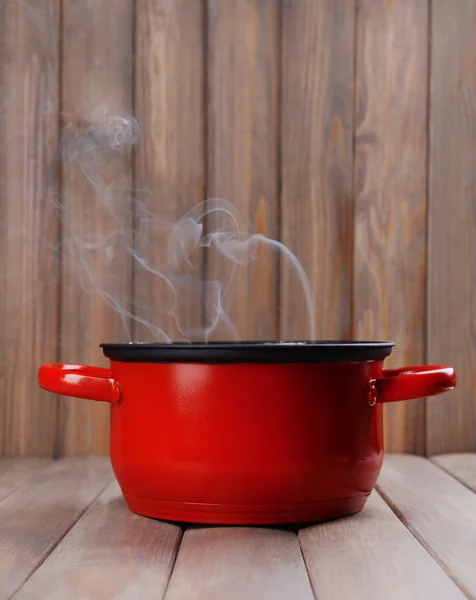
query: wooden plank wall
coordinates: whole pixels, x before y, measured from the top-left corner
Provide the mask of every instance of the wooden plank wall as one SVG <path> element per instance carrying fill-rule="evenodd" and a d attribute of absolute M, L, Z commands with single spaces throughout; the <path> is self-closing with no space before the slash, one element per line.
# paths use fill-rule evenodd
<path fill-rule="evenodd" d="M 121 180 L 121 190 L 112 191 L 118 197 L 125 186 L 131 186 L 131 152 L 118 153 L 108 147 L 108 139 L 100 139 L 102 123 L 113 116 L 130 114 L 132 110 L 132 32 L 130 28 L 132 17 L 132 0 L 117 0 L 111 12 L 108 3 L 84 2 L 80 0 L 62 0 L 61 87 L 60 117 L 63 130 L 63 160 L 61 164 L 61 199 L 62 249 L 60 337 L 59 356 L 61 362 L 108 366 L 99 346 L 102 341 L 124 335 L 122 319 L 105 301 L 103 295 L 94 293 L 114 277 L 113 291 L 120 298 L 128 294 L 131 284 L 130 264 L 122 261 L 105 262 L 98 251 L 82 249 L 91 239 L 105 241 L 116 229 L 117 223 L 107 206 L 107 197 Z M 67 398 L 60 398 L 58 408 L 57 451 L 60 456 L 91 451 L 101 453 L 108 451 L 108 436 L 109 407 L 101 403 L 87 402 L 72 402 Z M 84 262 L 91 275 L 78 274 Z M 76 250 L 80 250 L 82 257 L 78 260 Z M 97 165 L 93 163 L 93 157 L 97 157 Z"/>
<path fill-rule="evenodd" d="M 472 292 L 476 290 L 476 182 L 473 165 L 476 154 L 476 45 L 471 34 L 476 25 L 476 0 L 341 0 L 118 0 L 107 4 L 81 0 L 10 0 L 0 3 L 0 421 L 0 455 L 59 455 L 108 452 L 108 407 L 39 392 L 35 374 L 40 363 L 57 360 L 105 364 L 97 345 L 104 340 L 151 339 L 149 329 L 128 319 L 131 313 L 145 318 L 174 304 L 166 285 L 151 278 L 146 269 L 160 263 L 168 248 L 159 234 L 207 197 L 222 197 L 236 206 L 247 229 L 282 241 L 298 256 L 309 276 L 317 339 L 394 339 L 398 344 L 387 364 L 399 366 L 429 362 L 453 364 L 458 371 L 458 389 L 444 397 L 386 406 L 385 429 L 387 450 L 423 454 L 476 449 L 476 315 Z M 256 263 L 248 271 L 241 269 L 230 314 L 242 339 L 308 338 L 310 334 L 305 295 L 289 259 L 261 244 Z M 180 307 L 181 323 L 190 330 L 203 319 L 202 299 L 185 293 Z M 213 253 L 203 253 L 194 267 L 211 279 L 221 276 L 222 264 Z M 117 236 L 126 236 L 131 248 L 144 250 L 147 262 L 139 263 L 115 245 Z M 79 245 L 88 276 L 79 276 L 69 251 Z M 121 318 L 110 306 L 106 291 L 112 289 L 124 312 Z M 164 336 L 181 337 L 169 316 L 163 322 Z M 224 225 L 220 219 L 203 223 L 210 228 Z M 164 216 L 159 223 L 151 212 Z"/>
<path fill-rule="evenodd" d="M 246 229 L 276 238 L 278 229 L 278 174 L 277 170 L 278 148 L 278 79 L 279 3 L 275 0 L 247 0 L 243 2 L 207 0 L 207 102 L 208 106 L 207 165 L 207 197 L 228 199 L 240 213 Z M 277 256 L 266 247 L 251 270 L 238 268 L 233 288 L 234 297 L 228 311 L 239 337 L 249 339 L 275 339 L 277 334 L 276 307 L 276 278 Z M 206 278 L 211 281 L 224 279 L 221 256 L 213 255 L 207 263 Z M 228 218 L 224 216 L 208 224 L 210 228 L 230 227 Z M 218 328 L 217 337 L 231 332 Z"/>
<path fill-rule="evenodd" d="M 476 446 L 476 305 L 474 298 L 476 287 L 476 174 L 475 167 L 476 131 L 476 39 L 473 32 L 476 22 L 476 3 L 472 0 L 458 0 L 456 11 L 444 0 L 434 0 L 432 17 L 431 84 L 429 123 L 430 130 L 429 193 L 430 208 L 428 230 L 429 241 L 427 354 L 429 362 L 452 360 L 458 369 L 458 391 L 454 393 L 450 403 L 436 397 L 434 402 L 428 403 L 427 422 L 427 450 L 431 454 L 453 451 L 475 450 Z"/>
<path fill-rule="evenodd" d="M 301 2 L 284 1 L 282 17 L 282 172 L 281 223 L 282 241 L 296 254 L 309 276 L 314 301 L 315 337 L 322 339 L 350 339 L 352 335 L 351 309 L 352 305 L 352 226 L 353 204 L 351 184 L 352 176 L 353 89 L 354 9 L 352 0 L 331 3 L 305 0 Z M 290 262 L 283 259 L 281 278 L 281 336 L 287 339 L 309 337 L 309 318 L 305 298 Z"/>
<path fill-rule="evenodd" d="M 202 3 L 185 0 L 136 0 L 135 61 L 135 112 L 142 125 L 141 137 L 135 156 L 135 227 L 151 238 L 151 247 L 141 254 L 151 268 L 163 261 L 166 250 L 164 236 L 168 230 L 156 226 L 144 212 L 143 203 L 154 213 L 171 222 L 181 217 L 196 204 L 205 199 L 205 99 L 204 93 L 205 9 Z M 144 319 L 150 318 L 154 306 L 170 309 L 172 299 L 163 281 L 150 277 L 150 273 L 136 261 L 134 267 L 135 313 Z M 193 301 L 195 289 L 183 301 L 180 312 L 180 322 L 188 326 L 199 320 L 191 314 L 200 312 L 200 302 Z M 139 323 L 135 323 L 135 337 L 147 341 L 157 341 L 148 329 Z M 173 339 L 179 334 L 170 316 L 162 321 L 164 332 Z M 141 237 L 136 245 L 140 252 L 146 240 Z M 143 193 L 150 189 L 150 198 Z"/>
<path fill-rule="evenodd" d="M 36 374 L 39 361 L 54 361 L 57 357 L 57 341 L 59 334 L 59 293 L 58 262 L 54 260 L 52 250 L 59 240 L 59 219 L 55 208 L 58 198 L 59 180 L 55 155 L 59 140 L 58 116 L 60 44 L 59 0 L 43 0 L 35 5 L 28 2 L 0 2 L 0 331 L 0 455 L 28 454 L 52 455 L 55 444 L 57 411 L 56 398 L 37 389 Z"/>
<path fill-rule="evenodd" d="M 426 140 L 428 17 L 428 3 L 407 1 L 391 3 L 378 0 L 361 0 L 358 14 L 355 80 L 356 87 L 354 195 L 355 199 L 355 237 L 353 261 L 354 335 L 361 339 L 393 339 L 397 345 L 388 364 L 401 365 L 422 364 L 425 360 L 425 292 L 427 195 L 426 180 L 427 146 Z M 423 453 L 425 448 L 425 399 L 416 401 L 396 403 L 386 407 L 385 438 L 393 451 Z"/>

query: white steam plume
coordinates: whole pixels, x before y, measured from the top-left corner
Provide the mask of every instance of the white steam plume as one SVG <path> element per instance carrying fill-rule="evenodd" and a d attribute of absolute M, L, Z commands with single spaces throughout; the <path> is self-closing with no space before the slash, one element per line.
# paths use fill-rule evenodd
<path fill-rule="evenodd" d="M 163 322 L 173 320 L 181 340 L 207 340 L 218 332 L 228 340 L 242 339 L 228 313 L 228 306 L 232 299 L 232 284 L 237 269 L 245 269 L 256 260 L 262 245 L 284 256 L 293 267 L 301 283 L 308 311 L 310 339 L 316 337 L 311 290 L 304 269 L 294 254 L 283 244 L 260 233 L 247 232 L 240 214 L 231 203 L 223 199 L 211 198 L 195 206 L 175 222 L 154 213 L 148 207 L 149 192 L 145 189 L 133 189 L 127 180 L 106 181 L 107 166 L 116 153 L 126 153 L 138 140 L 140 129 L 138 121 L 130 116 L 114 116 L 102 107 L 86 123 L 68 123 L 64 129 L 60 149 L 61 158 L 65 163 L 78 168 L 91 184 L 91 201 L 97 203 L 102 214 L 107 215 L 109 226 L 99 232 L 85 229 L 83 224 L 61 243 L 59 250 L 67 266 L 76 271 L 84 291 L 100 295 L 109 306 L 120 314 L 127 337 L 132 340 L 130 320 L 135 320 L 151 339 L 161 342 L 173 341 L 163 330 Z M 118 291 L 117 281 L 125 264 L 131 264 L 154 286 L 159 286 L 164 305 L 159 308 L 151 305 L 147 294 L 136 293 L 133 299 L 128 291 Z M 203 249 L 218 252 L 226 267 L 223 278 L 209 281 L 203 280 L 199 257 Z M 190 322 L 190 317 L 182 308 L 191 296 L 196 297 L 203 309 L 204 323 L 198 315 L 196 322 Z M 206 231 L 211 215 L 223 214 L 220 229 Z M 63 214 L 71 209 L 64 205 L 59 207 Z"/>

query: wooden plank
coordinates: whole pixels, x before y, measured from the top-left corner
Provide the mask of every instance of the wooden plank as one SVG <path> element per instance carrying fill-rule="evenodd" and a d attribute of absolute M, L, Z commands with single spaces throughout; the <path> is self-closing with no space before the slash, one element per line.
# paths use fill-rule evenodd
<path fill-rule="evenodd" d="M 281 239 L 299 258 L 310 280 L 316 324 L 315 337 L 322 339 L 349 339 L 351 335 L 352 251 L 353 204 L 351 185 L 352 158 L 351 153 L 353 101 L 352 97 L 354 30 L 354 2 L 350 0 L 331 2 L 327 0 L 284 0 L 282 19 L 282 83 L 281 87 L 282 157 Z M 280 283 L 281 316 L 280 329 L 281 339 L 308 339 L 312 334 L 302 287 L 289 261 L 282 260 Z"/>
<path fill-rule="evenodd" d="M 93 598 L 97 600 L 107 600 L 111 598 L 132 599 L 162 599 L 174 563 L 182 534 L 179 526 L 138 516 L 129 511 L 117 483 L 113 482 L 87 511 L 51 554 L 15 596 L 15 600 L 22 600 L 42 598 L 65 600 L 81 598 Z"/>
<path fill-rule="evenodd" d="M 320 600 L 334 600 L 347 598 L 371 600 L 418 600 L 425 598 L 444 600 L 457 599 L 462 600 L 466 597 L 405 527 L 377 493 L 373 492 L 362 512 L 358 515 L 306 528 L 300 530 L 299 537 L 307 568 L 316 596 Z"/>
<path fill-rule="evenodd" d="M 56 417 L 56 397 L 38 390 L 37 370 L 41 362 L 55 361 L 58 330 L 58 265 L 53 261 L 51 249 L 58 241 L 58 221 L 54 206 L 58 188 L 55 154 L 58 142 L 58 0 L 38 0 L 38 2 L 0 2 L 0 287 L 2 291 L 0 309 L 0 455 L 53 455 L 54 428 Z"/>
<path fill-rule="evenodd" d="M 432 461 L 475 492 L 476 492 L 476 454 L 457 454 L 443 455 L 432 457 Z"/>
<path fill-rule="evenodd" d="M 476 571 L 474 567 L 474 559 L 476 555 L 476 495 L 429 461 L 420 457 L 412 456 L 387 456 L 378 483 L 378 489 L 407 527 L 469 597 L 476 597 Z"/>
<path fill-rule="evenodd" d="M 141 123 L 141 136 L 135 159 L 136 185 L 138 189 L 136 209 L 136 225 L 141 235 L 136 248 L 142 262 L 136 260 L 134 268 L 135 311 L 138 316 L 161 328 L 172 339 L 194 338 L 194 329 L 201 329 L 201 287 L 200 252 L 190 257 L 190 265 L 182 260 L 176 269 L 164 273 L 172 278 L 175 287 L 176 299 L 162 278 L 153 275 L 143 265 L 153 269 L 171 263 L 168 253 L 168 242 L 171 232 L 170 225 L 176 222 L 198 203 L 204 201 L 205 189 L 204 124 L 205 120 L 204 95 L 204 78 L 205 28 L 204 3 L 185 0 L 136 0 L 136 23 L 135 100 L 136 112 Z M 136 322 L 134 338 L 140 341 L 164 341 L 164 337 Z"/>
<path fill-rule="evenodd" d="M 103 356 L 99 344 L 106 341 L 126 341 L 130 339 L 123 320 L 105 299 L 104 292 L 113 295 L 121 305 L 127 304 L 131 291 L 131 271 L 125 250 L 106 243 L 114 240 L 118 230 L 132 226 L 131 210 L 127 203 L 127 190 L 131 185 L 131 160 L 128 145 L 117 142 L 120 132 L 127 134 L 129 124 L 119 119 L 127 119 L 132 110 L 132 0 L 119 0 L 112 2 L 85 2 L 81 0 L 64 0 L 62 14 L 62 55 L 63 119 L 62 218 L 63 250 L 61 306 L 61 361 L 105 366 L 109 363 Z M 58 451 L 61 456 L 86 452 L 107 453 L 109 448 L 109 405 L 68 399 L 60 400 L 60 417 L 58 423 Z M 91 241 L 101 245 L 93 247 Z"/>
<path fill-rule="evenodd" d="M 354 335 L 355 339 L 394 340 L 396 346 L 388 362 L 389 366 L 419 365 L 425 362 L 426 196 L 426 151 L 428 2 L 388 2 L 384 0 L 362 0 L 359 5 L 357 38 L 355 188 L 356 204 L 353 295 L 354 299 Z M 425 399 L 416 401 L 395 403 L 385 407 L 385 446 L 388 451 L 425 454 Z"/>
<path fill-rule="evenodd" d="M 208 0 L 208 149 L 207 196 L 229 200 L 240 215 L 244 232 L 257 233 L 275 239 L 278 233 L 278 45 L 279 29 L 277 1 L 248 0 L 244 2 L 229 0 Z M 256 260 L 249 266 L 237 267 L 223 304 L 235 328 L 218 326 L 209 339 L 277 339 L 277 276 L 278 252 L 261 241 L 251 248 L 257 250 Z M 220 281 L 225 285 L 233 264 L 218 252 L 209 251 L 206 274 L 209 281 Z M 234 233 L 231 221 L 223 216 L 210 216 L 207 223 L 208 231 L 215 231 L 221 228 Z"/>
<path fill-rule="evenodd" d="M 31 479 L 15 493 L 4 500 L 0 505 L 0 527 L 2 542 L 0 549 L 0 600 L 9 598 L 46 557 L 64 535 L 78 519 L 87 507 L 112 479 L 112 473 L 108 459 L 101 457 L 88 457 L 86 458 L 71 458 L 55 462 L 50 468 Z"/>
<path fill-rule="evenodd" d="M 452 452 L 474 451 L 476 447 L 476 315 L 475 308 L 476 286 L 476 239 L 474 235 L 476 220 L 476 184 L 473 159 L 476 149 L 476 47 L 474 32 L 476 25 L 476 3 L 472 0 L 460 0 L 456 7 L 444 0 L 433 0 L 432 23 L 431 87 L 429 183 L 430 187 L 429 226 L 428 311 L 427 345 L 429 362 L 454 365 L 458 376 L 458 387 L 452 394 L 429 400 L 427 418 L 427 451 L 429 455 Z"/>
<path fill-rule="evenodd" d="M 294 532 L 272 529 L 219 527 L 221 528 L 197 528 L 189 529 L 185 532 L 166 595 L 166 600 L 221 600 L 225 598 L 229 600 L 276 600 L 293 598 L 293 600 L 309 600 L 314 599 L 297 538 Z"/>
<path fill-rule="evenodd" d="M 0 459 L 0 502 L 14 492 L 32 477 L 36 475 L 51 465 L 51 460 L 46 458 L 28 457 L 17 458 L 4 458 Z"/>

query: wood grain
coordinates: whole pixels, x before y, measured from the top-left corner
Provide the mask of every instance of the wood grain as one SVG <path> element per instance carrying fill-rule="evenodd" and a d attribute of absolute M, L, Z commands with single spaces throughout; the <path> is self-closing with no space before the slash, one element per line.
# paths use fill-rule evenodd
<path fill-rule="evenodd" d="M 113 476 L 108 459 L 101 457 L 75 458 L 55 462 L 50 468 L 31 479 L 15 493 L 4 500 L 0 505 L 0 530 L 2 534 L 2 543 L 0 547 L 0 600 L 9 598 L 46 557 L 94 499 L 111 481 Z"/>
<path fill-rule="evenodd" d="M 172 339 L 192 339 L 201 332 L 201 254 L 198 250 L 190 258 L 191 267 L 184 261 L 169 275 L 175 284 L 175 297 L 163 280 L 146 269 L 143 264 L 158 269 L 170 259 L 167 253 L 171 226 L 198 203 L 204 200 L 205 186 L 204 146 L 205 142 L 204 73 L 205 34 L 204 3 L 185 0 L 136 0 L 136 30 L 135 93 L 136 111 L 141 124 L 141 139 L 136 153 L 135 168 L 137 190 L 135 223 L 141 235 L 136 248 L 142 261 L 134 263 L 135 311 L 137 315 L 159 327 Z M 150 331 L 140 323 L 135 323 L 135 339 L 141 341 L 163 341 L 164 337 Z M 176 305 L 175 318 L 173 314 L 174 301 Z"/>
<path fill-rule="evenodd" d="M 351 334 L 352 252 L 352 231 L 353 203 L 351 189 L 351 170 L 353 51 L 354 12 L 352 0 L 333 2 L 326 0 L 284 0 L 282 19 L 282 83 L 281 87 L 282 177 L 281 212 L 281 239 L 300 260 L 310 280 L 316 324 L 315 335 L 318 339 L 349 339 Z M 312 334 L 302 287 L 290 262 L 284 259 L 281 264 L 280 302 L 281 306 L 280 336 L 286 339 L 308 339 Z"/>
<path fill-rule="evenodd" d="M 419 365 L 425 362 L 426 186 L 426 135 L 428 2 L 388 2 L 384 0 L 362 0 L 359 5 L 358 19 L 356 79 L 356 113 L 355 186 L 356 203 L 353 294 L 354 298 L 354 335 L 355 339 L 392 340 L 397 344 L 388 362 L 389 366 Z M 425 454 L 425 399 L 416 401 L 395 403 L 385 407 L 385 446 L 388 451 Z"/>
<path fill-rule="evenodd" d="M 93 598 L 97 600 L 108 600 L 112 598 L 131 599 L 157 599 L 162 598 L 173 566 L 182 534 L 180 527 L 156 520 L 148 519 L 131 513 L 127 507 L 117 483 L 113 482 L 87 511 L 47 559 L 14 597 L 17 600 L 44 598 L 51 600 L 71 600 L 79 598 Z"/>
<path fill-rule="evenodd" d="M 476 571 L 474 567 L 474 558 L 476 554 L 476 495 L 429 461 L 417 456 L 388 456 L 385 460 L 383 469 L 378 482 L 378 489 L 403 521 L 410 531 L 445 569 L 462 590 L 470 597 L 476 597 Z"/>
<path fill-rule="evenodd" d="M 444 600 L 456 599 L 463 600 L 465 596 L 394 514 L 375 491 L 370 497 L 361 514 L 299 530 L 299 537 L 307 568 L 316 596 L 320 600 L 334 600 L 347 598 L 373 600 L 418 600 L 425 598 Z"/>
<path fill-rule="evenodd" d="M 453 393 L 428 401 L 427 426 L 427 451 L 429 455 L 450 452 L 466 452 L 476 450 L 476 327 L 476 239 L 474 234 L 476 223 L 476 180 L 474 166 L 476 147 L 476 48 L 474 33 L 476 22 L 476 4 L 471 0 L 462 0 L 455 6 L 442 0 L 435 0 L 433 4 L 431 74 L 429 183 L 430 187 L 428 295 L 428 361 L 432 363 L 448 363 L 455 367 L 458 377 L 457 389 Z"/>
<path fill-rule="evenodd" d="M 476 454 L 451 454 L 445 455 L 434 456 L 431 460 L 446 471 L 462 483 L 471 489 L 476 493 Z"/>
<path fill-rule="evenodd" d="M 199 528 L 189 529 L 185 532 L 166 595 L 166 600 L 206 600 L 240 600 L 244 598 L 248 600 L 276 600 L 293 598 L 293 600 L 312 600 L 313 596 L 296 535 L 289 531 L 243 527 L 237 528 L 219 527 L 221 528 Z"/>
<path fill-rule="evenodd" d="M 0 3 L 0 285 L 2 291 L 0 305 L 0 455 L 53 455 L 56 400 L 54 396 L 40 391 L 37 382 L 37 370 L 42 362 L 54 361 L 57 357 L 56 341 L 58 332 L 58 266 L 53 260 L 52 248 L 58 241 L 58 221 L 54 206 L 58 189 L 55 153 L 58 142 L 58 0 L 40 0 L 33 2 L 5 1 Z"/>
<path fill-rule="evenodd" d="M 278 173 L 277 169 L 278 147 L 278 1 L 248 0 L 241 2 L 230 0 L 208 0 L 208 149 L 207 196 L 227 199 L 240 214 L 245 232 L 256 233 L 276 239 L 278 230 Z M 211 334 L 210 339 L 276 339 L 277 331 L 276 307 L 278 251 L 259 241 L 256 260 L 246 267 L 237 267 L 223 305 L 236 329 L 236 334 L 229 328 L 219 328 Z M 206 272 L 208 280 L 226 283 L 233 264 L 217 252 L 210 252 Z M 233 231 L 230 220 L 225 217 L 212 217 L 207 222 L 209 232 L 222 229 Z"/>
<path fill-rule="evenodd" d="M 32 477 L 38 474 L 52 464 L 48 458 L 26 457 L 16 458 L 4 458 L 0 459 L 0 502 L 13 493 Z"/>
<path fill-rule="evenodd" d="M 117 0 L 112 3 L 77 0 L 65 0 L 63 4 L 62 29 L 63 144 L 62 183 L 62 223 L 61 340 L 60 354 L 62 362 L 108 366 L 99 346 L 101 342 L 130 340 L 127 319 L 122 319 L 106 300 L 105 294 L 111 294 L 125 310 L 131 294 L 131 268 L 125 250 L 114 246 L 118 230 L 133 226 L 127 191 L 131 186 L 131 161 L 129 148 L 125 145 L 119 149 L 115 145 L 114 137 L 121 128 L 121 120 L 130 116 L 132 109 L 132 0 Z M 60 416 L 58 424 L 58 451 L 61 456 L 85 452 L 107 453 L 109 449 L 109 405 L 67 398 L 60 400 Z"/>

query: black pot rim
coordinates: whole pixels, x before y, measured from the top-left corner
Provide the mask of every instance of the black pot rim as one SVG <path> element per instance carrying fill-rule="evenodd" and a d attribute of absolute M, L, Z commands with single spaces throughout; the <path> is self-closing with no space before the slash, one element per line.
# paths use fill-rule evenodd
<path fill-rule="evenodd" d="M 199 363 L 212 364 L 257 363 L 277 364 L 282 363 L 320 363 L 382 361 L 391 354 L 396 343 L 389 341 L 304 341 L 254 341 L 232 342 L 183 342 L 161 343 L 105 343 L 101 344 L 105 356 L 113 361 L 124 362 L 167 363 Z"/>

